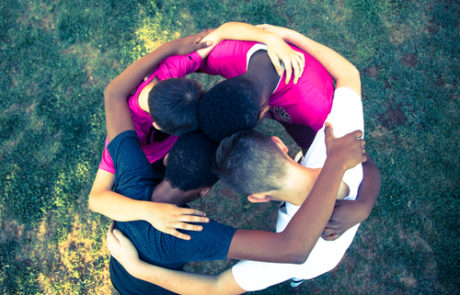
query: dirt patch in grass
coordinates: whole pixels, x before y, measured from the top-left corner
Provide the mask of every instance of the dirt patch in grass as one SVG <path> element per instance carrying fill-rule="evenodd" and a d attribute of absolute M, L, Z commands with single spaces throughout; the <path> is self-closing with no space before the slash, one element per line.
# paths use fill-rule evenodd
<path fill-rule="evenodd" d="M 379 116 L 379 120 L 382 124 L 383 126 L 387 128 L 391 128 L 395 126 L 402 125 L 407 121 L 407 117 L 401 109 L 403 105 L 400 103 L 390 103 L 390 104 L 387 109 L 387 111 Z"/>

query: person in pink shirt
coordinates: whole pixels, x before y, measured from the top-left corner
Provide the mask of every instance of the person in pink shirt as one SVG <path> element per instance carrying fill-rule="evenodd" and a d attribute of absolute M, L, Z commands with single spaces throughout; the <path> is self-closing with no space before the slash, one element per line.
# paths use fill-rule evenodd
<path fill-rule="evenodd" d="M 177 139 L 175 135 L 180 135 L 198 128 L 195 111 L 196 107 L 196 101 L 187 102 L 188 98 L 200 96 L 201 90 L 197 83 L 188 79 L 176 79 L 182 78 L 188 73 L 198 70 L 199 65 L 213 47 L 205 48 L 211 44 L 217 44 L 220 40 L 231 38 L 255 39 L 262 42 L 270 43 L 269 47 L 274 53 L 273 58 L 280 58 L 288 66 L 292 61 L 296 63 L 296 73 L 299 74 L 299 65 L 302 60 L 285 42 L 273 34 L 246 24 L 234 23 L 228 26 L 214 30 L 212 41 L 204 39 L 198 44 L 204 33 L 167 43 L 155 51 L 132 64 L 108 85 L 104 91 L 106 111 L 117 106 L 113 101 L 118 100 L 128 101 L 130 114 L 133 119 L 134 128 L 140 140 L 142 149 L 151 163 L 162 165 L 162 160 Z M 201 230 L 201 228 L 184 222 L 204 222 L 208 219 L 201 216 L 193 216 L 189 214 L 204 215 L 198 210 L 179 208 L 173 205 L 138 201 L 127 198 L 112 191 L 116 172 L 113 166 L 113 161 L 105 147 L 101 162 L 89 196 L 89 208 L 110 218 L 121 221 L 144 220 L 150 223 L 159 230 L 177 237 L 185 239 L 190 237 L 175 229 Z M 180 102 L 179 106 L 175 105 L 172 109 L 177 110 L 183 109 L 185 113 L 178 117 L 171 117 L 166 116 L 166 120 L 156 120 L 154 114 L 150 115 L 149 96 L 156 94 L 167 93 L 169 97 L 177 97 Z M 160 131 L 163 123 L 172 119 L 178 128 L 167 132 L 176 134 L 170 135 Z M 167 88 L 171 81 L 181 81 L 175 84 L 172 90 Z M 158 106 L 161 115 L 169 115 L 169 110 L 164 111 Z M 235 35 L 241 28 L 247 33 Z M 158 65 L 153 73 L 148 73 Z M 192 52 L 200 48 L 199 52 Z"/>
<path fill-rule="evenodd" d="M 289 46 L 305 62 L 306 68 L 294 69 L 295 78 L 291 80 L 289 70 L 284 76 L 282 67 L 273 62 L 272 54 L 266 45 L 254 42 L 246 41 L 225 40 L 217 44 L 205 59 L 196 53 L 191 54 L 188 60 L 190 64 L 189 69 L 195 69 L 199 72 L 215 75 L 220 75 L 230 80 L 218 84 L 201 98 L 198 108 L 198 119 L 201 129 L 211 138 L 217 141 L 242 129 L 251 129 L 264 116 L 274 119 L 280 122 L 303 150 L 307 150 L 315 133 L 322 125 L 332 106 L 333 88 L 332 78 L 321 64 L 309 54 L 291 45 Z M 178 96 L 176 100 L 165 94 L 184 81 L 168 81 L 169 88 L 155 87 L 164 94 L 156 98 L 153 90 L 149 102 L 152 116 L 167 133 L 174 133 L 180 128 L 178 125 L 180 114 L 172 111 L 182 98 Z M 248 96 L 251 92 L 251 87 L 254 96 L 255 110 L 250 109 L 251 100 Z M 239 90 L 246 84 L 248 88 L 238 97 Z M 216 40 L 214 33 L 210 33 L 205 39 Z M 233 23 L 226 23 L 220 27 L 232 26 Z M 250 82 L 252 84 L 244 83 L 240 78 Z M 188 99 L 198 101 L 198 97 Z M 249 114 L 249 110 L 258 114 Z M 246 122 L 248 115 L 251 120 Z M 226 116 L 229 112 L 233 116 Z"/>

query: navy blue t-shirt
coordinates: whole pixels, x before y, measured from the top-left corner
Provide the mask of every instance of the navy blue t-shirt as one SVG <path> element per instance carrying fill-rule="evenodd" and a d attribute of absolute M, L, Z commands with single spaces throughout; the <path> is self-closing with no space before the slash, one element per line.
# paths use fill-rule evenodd
<path fill-rule="evenodd" d="M 139 256 L 142 260 L 152 264 L 172 269 L 181 269 L 188 261 L 221 260 L 226 258 L 230 244 L 236 229 L 211 220 L 208 224 L 203 224 L 203 230 L 199 232 L 186 231 L 192 237 L 190 241 L 182 240 L 161 232 L 157 230 L 147 222 L 143 221 L 121 222 L 116 222 L 115 226 L 127 236 L 138 250 Z M 121 133 L 108 144 L 108 150 L 114 162 L 115 168 L 115 178 L 114 191 L 128 197 L 138 200 L 149 200 L 156 185 L 163 179 L 163 175 L 153 170 L 140 146 L 139 140 L 136 133 L 132 130 Z M 112 283 L 121 294 L 171 294 L 170 292 L 157 286 L 135 278 L 128 274 L 124 268 L 111 256 L 110 265 L 110 271 Z"/>

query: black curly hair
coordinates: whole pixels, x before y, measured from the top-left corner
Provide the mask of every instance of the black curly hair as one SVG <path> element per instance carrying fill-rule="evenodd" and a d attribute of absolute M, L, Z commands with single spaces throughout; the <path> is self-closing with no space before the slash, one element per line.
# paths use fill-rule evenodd
<path fill-rule="evenodd" d="M 253 83 L 242 76 L 238 76 L 233 78 L 220 82 L 203 95 L 198 104 L 198 118 L 199 126 L 209 138 L 218 142 L 224 138 L 238 131 L 251 129 L 255 127 L 259 120 L 259 114 L 261 110 L 261 98 Z"/>
<path fill-rule="evenodd" d="M 217 145 L 206 137 L 201 131 L 194 131 L 180 136 L 170 151 L 166 168 L 165 178 L 170 182 L 172 187 L 176 187 L 183 191 L 206 187 L 210 187 L 216 183 L 218 179 L 217 175 L 213 172 L 211 166 L 213 162 Z"/>

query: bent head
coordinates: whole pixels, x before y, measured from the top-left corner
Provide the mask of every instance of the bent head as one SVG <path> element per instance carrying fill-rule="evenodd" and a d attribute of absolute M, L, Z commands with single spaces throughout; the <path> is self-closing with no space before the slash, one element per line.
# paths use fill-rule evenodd
<path fill-rule="evenodd" d="M 172 188 L 177 188 L 184 192 L 195 190 L 202 193 L 193 196 L 192 199 L 186 200 L 188 202 L 198 198 L 218 181 L 218 176 L 213 172 L 211 167 L 217 146 L 202 133 L 198 131 L 196 131 L 180 136 L 170 151 L 167 162 L 165 179 L 170 182 Z"/>
<path fill-rule="evenodd" d="M 200 99 L 198 111 L 198 119 L 200 127 L 207 136 L 213 140 L 218 141 L 238 131 L 247 130 L 254 128 L 260 120 L 259 116 L 262 109 L 261 102 L 261 98 L 253 83 L 244 77 L 239 76 L 221 82 L 217 84 L 206 93 Z"/>
<path fill-rule="evenodd" d="M 150 91 L 148 100 L 149 110 L 153 121 L 165 132 L 179 136 L 198 129 L 197 112 L 199 98 L 202 94 L 202 90 L 198 83 L 193 80 L 189 79 L 172 78 L 161 81 Z"/>
<path fill-rule="evenodd" d="M 232 189 L 237 192 L 248 195 L 258 194 L 263 195 L 281 189 L 287 173 L 288 165 L 289 161 L 282 148 L 276 141 L 253 130 L 249 130 L 236 133 L 222 140 L 217 150 L 215 168 L 221 180 Z"/>

